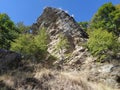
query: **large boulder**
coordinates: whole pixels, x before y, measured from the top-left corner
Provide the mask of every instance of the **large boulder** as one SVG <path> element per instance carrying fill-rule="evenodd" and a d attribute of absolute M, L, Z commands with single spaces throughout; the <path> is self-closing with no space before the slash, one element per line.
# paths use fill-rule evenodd
<path fill-rule="evenodd" d="M 14 67 L 16 67 L 19 63 L 21 59 L 21 55 L 15 52 L 2 49 L 0 49 L 0 67 L 1 71 L 3 69 Z"/>

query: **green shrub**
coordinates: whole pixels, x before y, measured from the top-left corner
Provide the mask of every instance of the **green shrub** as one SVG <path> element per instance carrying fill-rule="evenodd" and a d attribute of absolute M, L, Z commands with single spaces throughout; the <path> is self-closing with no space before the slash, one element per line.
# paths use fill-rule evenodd
<path fill-rule="evenodd" d="M 95 31 L 91 32 L 90 37 L 88 41 L 87 46 L 91 53 L 95 56 L 99 56 L 100 61 L 101 60 L 107 57 L 108 56 L 107 53 L 109 51 L 115 52 L 119 50 L 120 48 L 120 47 L 117 41 L 115 36 L 111 33 L 110 33 L 105 30 L 97 29 L 99 30 L 93 30 Z"/>
<path fill-rule="evenodd" d="M 0 48 L 6 49 L 9 50 L 11 46 L 11 42 L 15 42 L 13 41 L 18 37 L 19 31 L 17 27 L 16 27 L 14 23 L 7 14 L 1 14 L 0 12 Z"/>
<path fill-rule="evenodd" d="M 30 56 L 34 56 L 32 57 L 40 59 L 44 57 L 47 52 L 47 39 L 48 37 L 45 29 L 44 28 L 40 30 L 39 29 L 38 35 L 26 34 L 21 34 L 18 39 L 16 39 L 14 43 L 12 43 L 11 51 L 12 50 L 13 50 L 23 54 L 23 55 Z"/>
<path fill-rule="evenodd" d="M 65 48 L 68 48 L 69 47 L 69 43 L 67 38 L 62 34 L 59 34 L 59 41 L 56 46 L 56 49 L 61 50 Z"/>
<path fill-rule="evenodd" d="M 13 46 L 11 46 L 11 50 L 13 50 L 23 54 L 29 54 L 30 52 L 30 48 L 32 39 L 30 37 L 32 36 L 29 34 L 22 34 L 18 36 L 20 37 L 16 39 L 15 42 L 14 41 L 11 45 Z"/>
<path fill-rule="evenodd" d="M 61 33 L 59 35 L 59 40 L 55 47 L 55 51 L 56 49 L 59 53 L 62 61 L 63 60 L 65 59 L 65 54 L 64 50 L 69 48 L 69 42 L 67 38 L 68 37 L 63 36 L 65 35 Z"/>

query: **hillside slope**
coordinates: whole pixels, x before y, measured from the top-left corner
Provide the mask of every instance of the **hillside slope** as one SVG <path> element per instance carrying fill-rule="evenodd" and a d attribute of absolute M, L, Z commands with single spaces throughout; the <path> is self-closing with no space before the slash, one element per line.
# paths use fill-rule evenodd
<path fill-rule="evenodd" d="M 51 55 L 56 58 L 56 60 L 51 62 L 51 60 L 47 59 L 46 58 L 43 62 L 37 63 L 39 62 L 34 62 L 25 58 L 22 58 L 19 54 L 5 50 L 0 51 L 0 61 L 3 61 L 0 65 L 1 67 L 5 66 L 5 68 L 0 68 L 0 90 L 114 90 L 113 88 L 120 90 L 120 61 L 119 57 L 117 58 L 112 58 L 112 60 L 106 60 L 106 62 L 100 63 L 96 62 L 97 58 L 92 56 L 91 54 L 86 47 L 84 47 L 87 41 L 88 37 L 87 33 L 80 28 L 80 27 L 74 19 L 74 18 L 67 14 L 65 11 L 58 9 L 50 7 L 48 7 L 44 9 L 43 13 L 37 20 L 37 22 L 32 25 L 32 28 L 33 34 L 37 34 L 38 30 L 39 30 L 44 27 L 46 30 L 49 37 L 48 48 L 49 55 Z M 11 66 L 11 63 L 15 63 Z M 8 60 L 10 62 L 7 64 Z M 14 65 L 18 65 L 16 66 L 14 68 Z"/>

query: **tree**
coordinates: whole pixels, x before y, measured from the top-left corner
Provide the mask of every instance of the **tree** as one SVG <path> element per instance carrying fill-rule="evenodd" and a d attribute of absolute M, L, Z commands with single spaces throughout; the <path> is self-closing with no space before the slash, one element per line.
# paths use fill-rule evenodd
<path fill-rule="evenodd" d="M 0 48 L 9 49 L 10 49 L 11 45 L 11 42 L 14 42 L 14 39 L 16 39 L 18 35 L 18 29 L 16 28 L 14 23 L 12 22 L 7 14 L 0 14 Z"/>
<path fill-rule="evenodd" d="M 120 9 L 120 4 L 119 4 L 115 6 L 117 9 Z"/>
<path fill-rule="evenodd" d="M 114 30 L 114 33 L 119 36 L 120 36 L 120 9 L 118 9 L 116 10 L 110 14 L 110 15 L 113 25 L 114 29 L 113 27 Z"/>
<path fill-rule="evenodd" d="M 95 56 L 100 56 L 98 57 L 102 59 L 106 57 L 107 57 L 107 53 L 110 51 L 114 52 L 113 53 L 120 50 L 120 48 L 119 43 L 118 43 L 116 38 L 113 34 L 108 32 L 105 30 L 97 29 L 99 30 L 94 30 L 90 35 L 90 37 L 87 44 L 89 51 Z"/>
<path fill-rule="evenodd" d="M 16 26 L 20 31 L 20 33 L 30 33 L 30 26 L 23 25 L 25 24 L 22 22 L 18 22 L 16 25 Z"/>
<path fill-rule="evenodd" d="M 120 9 L 119 9 L 112 5 L 112 3 L 107 3 L 105 4 L 99 8 L 97 12 L 93 17 L 91 21 L 90 26 L 92 29 L 97 29 L 101 28 L 108 31 L 108 32 L 112 32 L 119 36 L 120 34 L 120 24 L 119 26 L 120 20 Z"/>
<path fill-rule="evenodd" d="M 31 53 L 30 49 L 32 49 L 30 47 L 32 42 L 33 44 L 32 39 L 33 37 L 29 34 L 21 34 L 20 33 L 19 38 L 15 39 L 15 42 L 12 42 L 11 46 L 11 50 L 24 54 L 30 54 Z"/>

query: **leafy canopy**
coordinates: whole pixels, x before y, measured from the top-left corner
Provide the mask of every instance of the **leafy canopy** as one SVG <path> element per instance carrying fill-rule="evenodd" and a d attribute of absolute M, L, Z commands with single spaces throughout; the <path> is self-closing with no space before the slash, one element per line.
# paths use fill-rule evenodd
<path fill-rule="evenodd" d="M 90 27 L 93 29 L 97 29 L 101 28 L 108 31 L 108 32 L 112 32 L 119 36 L 120 34 L 120 23 L 119 25 L 120 21 L 120 9 L 116 8 L 119 6 L 115 7 L 114 5 L 111 4 L 113 3 L 107 3 L 105 4 L 99 8 L 97 12 L 93 17 L 91 21 Z"/>
<path fill-rule="evenodd" d="M 18 35 L 18 30 L 13 22 L 12 22 L 7 14 L 0 14 L 0 48 L 9 49 L 10 49 L 11 43 L 12 41 L 13 43 L 14 39 L 16 39 Z"/>
<path fill-rule="evenodd" d="M 30 26 L 23 25 L 25 24 L 22 22 L 18 22 L 16 25 L 16 26 L 20 31 L 20 33 L 30 33 Z"/>

